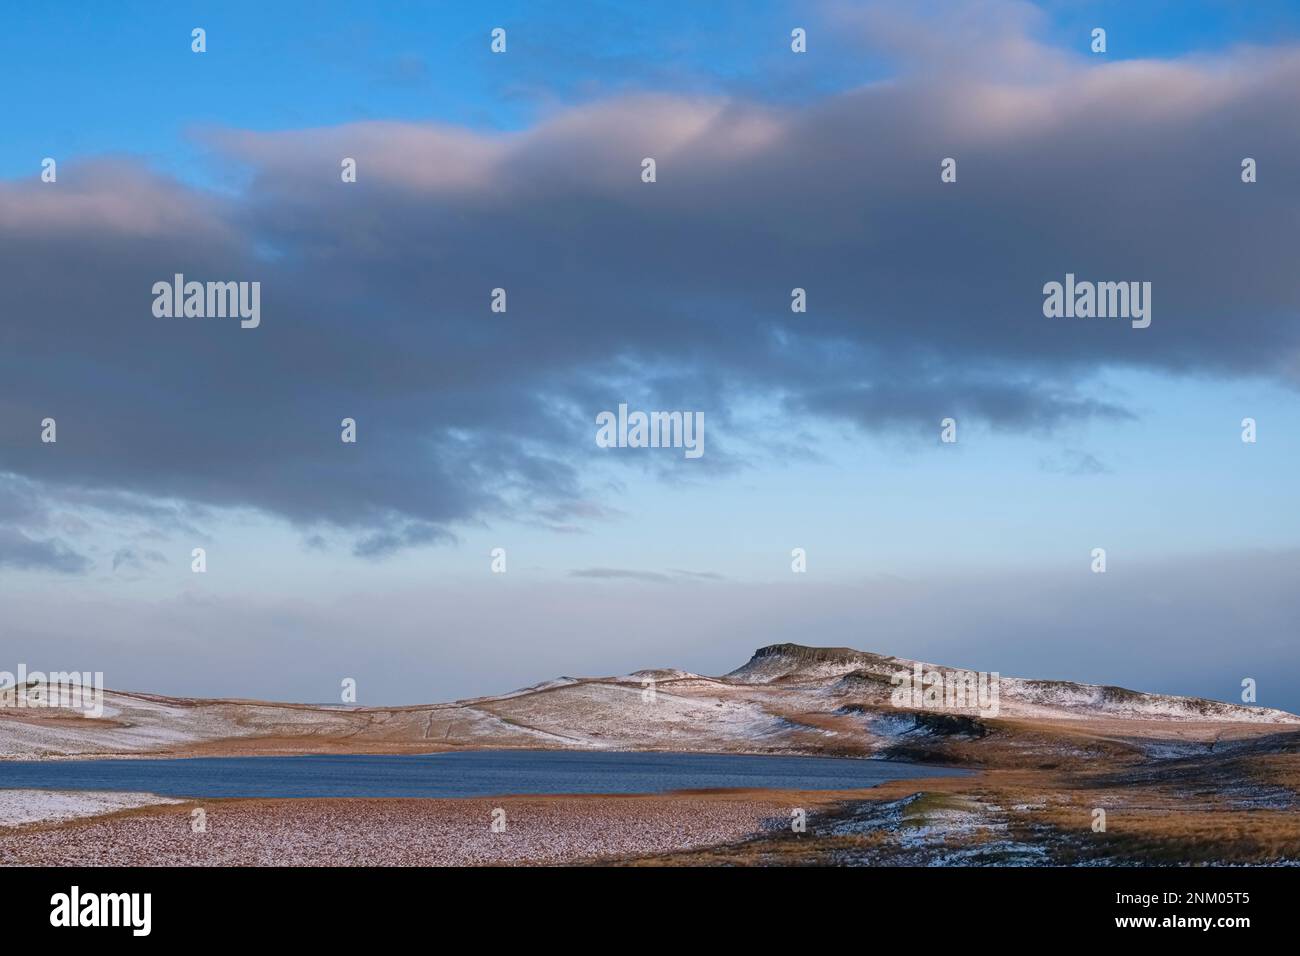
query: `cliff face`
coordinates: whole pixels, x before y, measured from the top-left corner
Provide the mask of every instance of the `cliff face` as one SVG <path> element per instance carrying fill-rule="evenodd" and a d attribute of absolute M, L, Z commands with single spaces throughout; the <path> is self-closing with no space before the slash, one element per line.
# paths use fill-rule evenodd
<path fill-rule="evenodd" d="M 726 675 L 726 679 L 743 683 L 760 684 L 778 680 L 795 678 L 813 680 L 839 676 L 858 670 L 879 671 L 885 668 L 899 669 L 911 666 L 912 662 L 842 647 L 814 647 L 791 643 L 781 643 L 758 648 L 746 664 Z"/>
<path fill-rule="evenodd" d="M 758 648 L 751 657 L 751 662 L 777 657 L 782 657 L 797 661 L 809 663 L 831 662 L 836 663 L 854 662 L 864 657 L 875 657 L 879 656 L 845 647 L 816 647 L 790 643 L 780 643 Z"/>
<path fill-rule="evenodd" d="M 997 682 L 1001 715 L 1007 716 L 1078 720 L 1094 718 L 1169 721 L 1221 721 L 1251 723 L 1300 724 L 1300 718 L 1280 710 L 1188 697 L 1147 693 L 1114 686 L 1000 676 Z M 814 647 L 784 642 L 757 649 L 746 664 L 725 676 L 724 680 L 750 685 L 792 688 L 825 685 L 828 691 L 848 697 L 856 703 L 888 708 L 895 673 L 913 673 L 918 665 L 925 674 L 938 673 L 950 678 L 961 669 L 840 647 Z"/>

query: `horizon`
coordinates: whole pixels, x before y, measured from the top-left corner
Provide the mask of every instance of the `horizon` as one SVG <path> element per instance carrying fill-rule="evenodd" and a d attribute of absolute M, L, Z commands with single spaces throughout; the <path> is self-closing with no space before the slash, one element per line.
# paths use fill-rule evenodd
<path fill-rule="evenodd" d="M 622 674 L 557 674 L 499 692 L 462 698 L 396 704 L 376 703 L 341 703 L 327 700 L 311 701 L 233 696 L 187 698 L 181 695 L 167 695 L 143 689 L 96 685 L 103 675 L 83 673 L 80 677 L 81 686 L 93 686 L 96 694 L 112 693 L 130 696 L 159 697 L 178 700 L 189 699 L 209 701 L 251 702 L 280 705 L 357 710 L 418 708 L 422 706 L 442 706 L 495 698 L 540 689 L 557 681 L 586 682 L 632 677 L 664 671 L 674 671 L 689 678 L 724 681 L 756 661 L 768 651 L 828 651 L 883 658 L 912 666 L 897 671 L 907 675 L 912 686 L 921 687 L 918 679 L 922 668 L 927 667 L 962 673 L 976 673 L 966 669 L 953 667 L 943 662 L 912 660 L 906 658 L 880 655 L 859 648 L 815 645 L 782 642 L 755 648 L 745 663 L 725 672 L 707 674 L 668 666 L 638 668 Z M 1104 683 L 1092 683 L 1023 675 L 980 672 L 992 680 L 1004 678 L 1137 692 L 1141 694 L 1213 701 L 1254 709 L 1255 705 L 1182 694 L 1157 695 L 1150 691 Z M 35 678 L 25 664 L 20 664 L 17 674 L 0 670 L 0 691 L 30 684 Z M 38 682 L 48 688 L 68 688 L 70 683 L 57 679 L 76 675 L 40 672 Z M 1285 709 L 1259 706 L 1261 710 L 1291 713 Z M 74 704 L 72 709 L 81 709 L 81 705 Z"/>
<path fill-rule="evenodd" d="M 13 70 L 0 162 L 0 277 L 8 291 L 0 397 L 0 669 L 103 671 L 107 685 L 167 696 L 326 702 L 352 679 L 363 707 L 487 697 L 567 674 L 616 675 L 664 666 L 721 675 L 764 645 L 809 642 L 961 668 L 1241 703 L 1243 680 L 1255 681 L 1258 706 L 1300 713 L 1300 510 L 1293 505 L 1300 460 L 1300 290 L 1293 279 L 1300 157 L 1300 11 L 1284 3 L 1075 6 L 1058 2 L 756 4 L 748 9 L 503 3 L 489 9 L 357 8 L 334 2 L 88 10 L 71 3 L 6 13 L 0 49 Z M 807 52 L 792 51 L 791 29 L 806 29 Z"/>

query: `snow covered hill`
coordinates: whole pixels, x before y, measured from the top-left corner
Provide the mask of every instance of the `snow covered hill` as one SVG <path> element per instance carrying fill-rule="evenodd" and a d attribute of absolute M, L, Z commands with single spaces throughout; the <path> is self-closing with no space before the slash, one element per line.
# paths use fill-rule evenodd
<path fill-rule="evenodd" d="M 967 722 L 948 722 L 891 701 L 895 673 L 959 674 L 956 669 L 849 649 L 780 644 L 759 649 L 745 665 L 719 678 L 669 668 L 639 671 L 618 678 L 559 678 L 505 694 L 450 703 L 405 707 L 332 707 L 252 701 L 173 698 L 107 691 L 103 718 L 91 719 L 72 712 L 14 706 L 14 690 L 0 700 L 0 759 L 45 759 L 81 756 L 354 752 L 421 752 L 465 748 L 585 748 L 877 755 L 911 733 L 931 734 L 965 728 L 970 736 L 989 737 L 988 724 L 994 718 L 1006 729 L 1019 720 L 1039 733 L 1044 722 L 1065 727 L 1105 727 L 1109 736 L 1216 740 L 1225 734 L 1293 729 L 1300 717 L 1277 710 L 1193 698 L 1140 693 L 1116 687 L 1004 677 L 998 681 L 999 707 L 995 715 L 975 713 Z"/>

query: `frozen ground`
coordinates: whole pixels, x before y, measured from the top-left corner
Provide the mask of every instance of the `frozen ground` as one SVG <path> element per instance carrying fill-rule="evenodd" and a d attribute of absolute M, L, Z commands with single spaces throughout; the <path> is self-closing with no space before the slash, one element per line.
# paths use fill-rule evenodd
<path fill-rule="evenodd" d="M 0 828 L 20 826 L 33 823 L 61 822 L 100 815 L 143 806 L 179 803 L 179 801 L 146 793 L 26 790 L 0 789 Z"/>
<path fill-rule="evenodd" d="M 791 806 L 772 798 L 680 797 L 508 798 L 493 800 L 251 800 L 206 802 L 206 832 L 192 832 L 190 805 L 152 813 L 103 818 L 42 831 L 38 838 L 0 831 L 0 865 L 434 865 L 557 864 L 671 852 L 736 841 L 787 824 Z M 495 810 L 503 810 L 504 832 L 491 829 Z"/>

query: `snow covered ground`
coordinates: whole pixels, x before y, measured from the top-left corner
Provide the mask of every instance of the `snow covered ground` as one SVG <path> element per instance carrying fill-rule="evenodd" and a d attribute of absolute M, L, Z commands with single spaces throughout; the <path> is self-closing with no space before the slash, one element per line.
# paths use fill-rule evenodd
<path fill-rule="evenodd" d="M 560 864 L 611 857 L 622 858 L 684 850 L 741 840 L 788 824 L 791 806 L 778 800 L 723 796 L 516 798 L 445 800 L 256 800 L 224 802 L 208 806 L 206 831 L 193 833 L 186 809 L 88 821 L 43 831 L 37 841 L 20 832 L 0 832 L 0 865 L 265 865 L 286 866 Z M 492 830 L 494 817 L 506 825 L 501 833 Z"/>
<path fill-rule="evenodd" d="M 181 801 L 146 793 L 78 791 L 57 791 L 22 789 L 0 789 L 0 827 L 12 827 L 35 823 L 53 823 L 94 816 L 145 806 L 177 803 Z"/>

